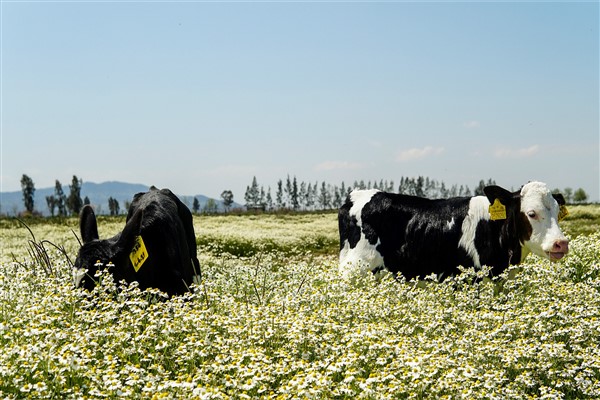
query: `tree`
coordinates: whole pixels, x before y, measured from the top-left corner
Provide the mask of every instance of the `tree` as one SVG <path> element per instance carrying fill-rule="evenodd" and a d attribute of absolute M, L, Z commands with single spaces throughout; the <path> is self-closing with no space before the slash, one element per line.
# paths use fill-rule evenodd
<path fill-rule="evenodd" d="M 295 176 L 294 176 L 292 185 L 291 196 L 291 200 L 292 206 L 294 210 L 298 210 L 299 209 L 298 188 L 297 180 Z"/>
<path fill-rule="evenodd" d="M 56 208 L 58 210 L 58 216 L 67 216 L 66 207 L 66 201 L 67 199 L 63 191 L 62 186 L 59 180 L 55 180 L 55 187 L 54 194 L 50 196 L 46 196 L 46 201 L 51 215 L 54 216 Z"/>
<path fill-rule="evenodd" d="M 24 174 L 22 175 L 21 182 L 21 186 L 22 188 L 24 205 L 27 212 L 33 213 L 34 209 L 34 198 L 35 188 L 34 183 L 30 177 Z"/>
<path fill-rule="evenodd" d="M 330 208 L 331 204 L 331 196 L 325 182 L 322 182 L 321 189 L 319 197 L 319 204 L 321 205 L 321 209 L 326 209 Z"/>
<path fill-rule="evenodd" d="M 341 207 L 342 203 L 342 197 L 340 196 L 340 192 L 336 186 L 333 190 L 333 199 L 332 204 L 334 208 L 338 208 Z"/>
<path fill-rule="evenodd" d="M 421 176 L 420 175 L 417 179 L 415 189 L 415 195 L 419 197 L 425 197 L 425 181 L 423 177 Z"/>
<path fill-rule="evenodd" d="M 440 187 L 439 190 L 439 197 L 442 198 L 448 198 L 449 191 L 446 188 L 444 182 L 442 182 Z"/>
<path fill-rule="evenodd" d="M 84 205 L 90 205 L 91 203 L 91 202 L 88 196 L 85 196 L 84 201 Z"/>
<path fill-rule="evenodd" d="M 317 207 L 318 195 L 318 181 L 314 181 L 316 182 L 313 184 L 311 195 L 311 205 L 315 208 Z"/>
<path fill-rule="evenodd" d="M 277 184 L 276 199 L 276 205 L 278 209 L 280 209 L 284 207 L 285 205 L 283 201 L 283 195 L 282 180 L 278 180 Z"/>
<path fill-rule="evenodd" d="M 55 180 L 55 187 L 54 198 L 56 205 L 58 209 L 58 215 L 61 216 L 65 216 L 67 215 L 66 204 L 67 199 L 62 188 L 62 186 L 59 180 Z"/>
<path fill-rule="evenodd" d="M 304 197 L 304 201 L 306 208 L 310 210 L 314 204 L 313 190 L 310 181 L 307 186 L 306 192 Z"/>
<path fill-rule="evenodd" d="M 46 196 L 47 205 L 50 212 L 51 216 L 54 216 L 56 205 L 56 201 L 54 196 Z"/>
<path fill-rule="evenodd" d="M 81 198 L 81 192 L 82 180 L 79 179 L 74 175 L 72 179 L 72 183 L 69 187 L 70 189 L 70 193 L 67 199 L 67 206 L 71 213 L 78 216 L 83 205 L 83 202 Z"/>
<path fill-rule="evenodd" d="M 292 186 L 289 174 L 288 173 L 284 190 L 285 194 L 286 201 L 285 204 L 287 204 L 289 209 L 289 206 L 294 206 L 290 203 L 292 203 Z"/>
<path fill-rule="evenodd" d="M 194 197 L 192 208 L 192 209 L 194 213 L 198 213 L 198 212 L 200 208 L 200 204 L 198 199 L 196 198 L 198 197 Z"/>
<path fill-rule="evenodd" d="M 565 199 L 566 203 L 571 203 L 573 200 L 573 189 L 569 187 L 566 187 L 563 192 L 563 196 Z"/>
<path fill-rule="evenodd" d="M 259 188 L 256 177 L 254 175 L 253 180 L 251 186 L 247 187 L 246 192 L 244 198 L 246 202 L 246 206 L 258 206 L 260 203 L 260 193 Z"/>
<path fill-rule="evenodd" d="M 573 196 L 573 201 L 577 203 L 581 203 L 587 201 L 588 197 L 588 196 L 584 189 L 580 188 L 576 190 Z"/>
<path fill-rule="evenodd" d="M 223 200 L 223 204 L 226 212 L 230 210 L 229 209 L 233 203 L 233 200 L 234 196 L 231 190 L 225 190 L 221 193 L 221 197 Z"/>
<path fill-rule="evenodd" d="M 205 204 L 203 211 L 206 213 L 213 213 L 217 212 L 218 205 L 217 204 L 215 200 L 211 198 L 209 198 Z"/>
<path fill-rule="evenodd" d="M 267 191 L 266 198 L 266 206 L 268 210 L 272 210 L 273 208 L 273 203 L 270 186 L 269 186 Z"/>
<path fill-rule="evenodd" d="M 118 202 L 119 201 L 110 196 L 108 200 L 109 212 L 111 216 L 119 215 L 120 211 L 120 207 Z"/>
<path fill-rule="evenodd" d="M 306 201 L 306 197 L 307 189 L 306 184 L 303 180 L 300 184 L 300 186 L 298 194 L 298 200 L 301 205 L 303 205 L 304 209 L 308 208 L 307 207 Z"/>
<path fill-rule="evenodd" d="M 261 184 L 260 189 L 259 200 L 258 204 L 264 209 L 266 204 L 266 193 L 263 186 Z"/>
<path fill-rule="evenodd" d="M 484 180 L 480 180 L 480 181 L 477 187 L 475 188 L 474 193 L 475 196 L 483 196 L 484 194 L 484 190 L 483 190 L 485 187 L 486 186 Z"/>
<path fill-rule="evenodd" d="M 349 194 L 349 187 L 347 190 L 343 181 L 339 190 L 339 194 L 342 200 L 342 202 L 345 201 Z M 390 191 L 394 189 L 393 188 L 389 188 L 386 190 Z"/>

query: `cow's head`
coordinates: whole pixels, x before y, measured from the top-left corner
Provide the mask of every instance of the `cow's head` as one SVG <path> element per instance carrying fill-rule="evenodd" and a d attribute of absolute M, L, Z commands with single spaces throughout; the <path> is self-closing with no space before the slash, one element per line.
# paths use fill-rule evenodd
<path fill-rule="evenodd" d="M 91 206 L 85 205 L 80 214 L 80 231 L 83 244 L 78 252 L 73 273 L 74 282 L 76 287 L 82 286 L 90 291 L 95 286 L 96 280 L 95 275 L 98 270 L 107 269 L 112 273 L 116 281 L 122 279 L 122 275 L 129 264 L 129 255 L 134 244 L 136 237 L 140 232 L 142 217 L 142 210 L 137 210 L 127 222 L 123 231 L 112 238 L 103 240 L 99 239 L 96 217 Z"/>
<path fill-rule="evenodd" d="M 513 193 L 497 186 L 489 186 L 484 188 L 484 192 L 492 205 L 497 201 L 506 207 L 506 219 L 505 228 L 512 235 L 516 234 L 523 248 L 522 259 L 530 252 L 554 261 L 563 258 L 568 252 L 568 241 L 558 225 L 560 207 L 565 205 L 565 200 L 561 194 L 552 194 L 544 183 L 538 182 L 530 182 L 522 187 L 520 191 Z"/>

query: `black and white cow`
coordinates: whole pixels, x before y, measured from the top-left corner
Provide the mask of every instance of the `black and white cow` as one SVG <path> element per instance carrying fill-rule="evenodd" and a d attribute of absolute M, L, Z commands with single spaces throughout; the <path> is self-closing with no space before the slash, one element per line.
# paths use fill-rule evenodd
<path fill-rule="evenodd" d="M 128 282 L 138 281 L 140 289 L 156 288 L 170 295 L 178 295 L 187 292 L 195 277 L 200 274 L 195 235 L 190 211 L 170 190 L 151 187 L 148 192 L 136 194 L 129 209 L 126 224 L 122 232 L 109 239 L 99 240 L 96 217 L 91 206 L 84 206 L 80 215 L 80 228 L 83 244 L 79 251 L 75 264 L 74 277 L 75 285 L 91 289 L 96 285 L 95 277 L 97 269 L 108 268 L 117 282 L 123 279 Z"/>
<path fill-rule="evenodd" d="M 568 251 L 568 241 L 558 226 L 559 212 L 566 202 L 561 194 L 551 194 L 544 182 L 530 182 L 514 193 L 497 186 L 484 187 L 485 196 L 465 197 L 436 200 L 372 190 L 355 190 L 351 192 L 345 204 L 340 208 L 338 216 L 340 239 L 340 272 L 346 278 L 371 272 L 376 272 L 384 268 L 395 274 L 401 273 L 407 280 L 434 274 L 441 278 L 458 273 L 458 266 L 473 267 L 490 266 L 492 275 L 498 275 L 509 266 L 521 263 L 530 252 L 552 260 L 560 260 Z"/>

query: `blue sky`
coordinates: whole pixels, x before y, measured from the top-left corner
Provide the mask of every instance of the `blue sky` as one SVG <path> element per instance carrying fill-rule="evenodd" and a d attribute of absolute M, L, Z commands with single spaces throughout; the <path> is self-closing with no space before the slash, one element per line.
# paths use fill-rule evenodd
<path fill-rule="evenodd" d="M 302 181 L 335 183 L 384 179 L 398 182 L 401 176 L 426 176 L 451 184 L 475 185 L 479 180 L 491 178 L 501 185 L 515 189 L 530 180 L 543 180 L 552 188 L 584 188 L 593 200 L 599 200 L 599 7 L 597 2 L 577 3 L 375 3 L 265 2 L 261 3 L 145 2 L 2 2 L 2 191 L 20 190 L 21 174 L 28 174 L 39 188 L 52 186 L 57 178 L 66 186 L 74 174 L 89 182 L 115 180 L 167 187 L 182 195 L 201 194 L 216 197 L 229 188 L 240 202 L 254 175 L 260 184 L 274 188 L 278 179 L 291 175 Z"/>

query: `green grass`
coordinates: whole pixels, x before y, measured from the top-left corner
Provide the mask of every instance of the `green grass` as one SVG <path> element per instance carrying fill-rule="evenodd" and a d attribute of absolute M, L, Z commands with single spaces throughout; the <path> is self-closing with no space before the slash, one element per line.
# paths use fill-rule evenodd
<path fill-rule="evenodd" d="M 418 285 L 368 277 L 349 285 L 337 274 L 337 227 L 335 214 L 206 216 L 194 217 L 204 281 L 189 296 L 165 300 L 152 291 L 140 292 L 135 285 L 116 285 L 108 278 L 92 293 L 72 289 L 70 265 L 63 254 L 51 245 L 46 247 L 52 271 L 29 256 L 30 241 L 49 240 L 64 247 L 74 259 L 78 244 L 71 230 L 78 231 L 76 218 L 48 223 L 39 220 L 29 225 L 36 239 L 15 220 L 0 220 L 2 247 L 0 275 L 0 398 L 149 398 L 253 398 L 286 399 L 296 398 L 369 399 L 487 398 L 516 399 L 537 398 L 600 399 L 600 233 L 585 234 L 598 224 L 597 206 L 570 207 L 570 216 L 561 224 L 572 238 L 570 254 L 558 264 L 530 256 L 525 264 L 492 281 L 475 279 L 479 273 L 469 269 L 456 278 Z M 107 218 L 100 222 L 101 237 L 113 235 L 123 227 L 124 218 Z"/>
<path fill-rule="evenodd" d="M 195 217 L 194 224 L 197 235 L 197 242 L 203 252 L 208 252 L 214 254 L 228 254 L 236 256 L 250 256 L 262 253 L 278 252 L 288 254 L 308 253 L 319 254 L 335 254 L 339 249 L 339 238 L 337 230 L 337 213 L 321 213 L 234 215 L 218 215 L 203 217 Z"/>
<path fill-rule="evenodd" d="M 565 233 L 573 237 L 581 235 L 588 235 L 592 233 L 600 231 L 600 204 L 594 204 L 590 205 L 568 205 L 569 214 L 560 224 Z"/>

